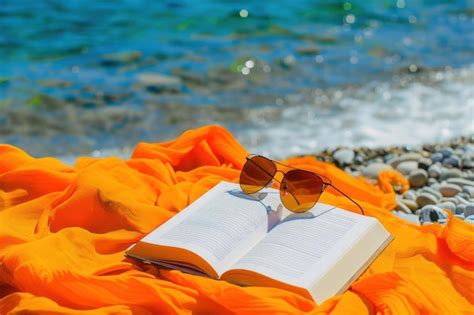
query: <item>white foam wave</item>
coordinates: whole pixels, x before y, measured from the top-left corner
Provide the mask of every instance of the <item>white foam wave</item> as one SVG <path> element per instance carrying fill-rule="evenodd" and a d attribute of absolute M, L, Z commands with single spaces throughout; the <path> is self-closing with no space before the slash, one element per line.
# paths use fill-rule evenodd
<path fill-rule="evenodd" d="M 262 119 L 265 115 L 265 110 L 255 110 L 255 128 L 237 131 L 236 136 L 251 152 L 264 154 L 279 158 L 295 155 L 313 153 L 329 147 L 344 145 L 351 147 L 362 146 L 376 147 L 390 145 L 414 145 L 444 141 L 457 136 L 474 134 L 474 65 L 462 69 L 432 72 L 415 80 L 405 80 L 403 76 L 391 82 L 380 83 L 373 82 L 357 89 L 351 88 L 336 90 L 329 93 L 315 93 L 314 103 L 288 107 L 282 110 L 277 119 Z"/>

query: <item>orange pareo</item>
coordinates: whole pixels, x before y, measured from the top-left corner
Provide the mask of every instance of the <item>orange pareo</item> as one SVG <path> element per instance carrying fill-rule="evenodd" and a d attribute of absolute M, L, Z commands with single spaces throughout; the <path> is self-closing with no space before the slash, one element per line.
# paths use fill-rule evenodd
<path fill-rule="evenodd" d="M 186 132 L 176 140 L 156 144 L 140 143 L 129 160 L 114 158 L 79 158 L 72 168 L 53 158 L 34 159 L 20 149 L 7 145 L 0 145 L 0 314 L 28 312 L 43 314 L 170 314 L 178 313 L 228 314 L 287 314 L 308 313 L 361 314 L 368 313 L 401 314 L 474 314 L 474 227 L 452 216 L 446 225 L 416 226 L 391 215 L 396 203 L 392 185 L 408 186 L 406 180 L 394 171 L 381 172 L 377 186 L 350 176 L 332 165 L 320 162 L 311 157 L 289 159 L 283 163 L 324 175 L 361 205 L 367 215 L 377 217 L 396 239 L 370 266 L 348 291 L 319 305 L 292 292 L 274 288 L 256 287 L 241 287 L 224 282 L 140 264 L 124 257 L 125 250 L 222 180 L 238 182 L 241 169 L 248 153 L 227 130 L 217 126 L 208 126 Z M 355 205 L 329 187 L 319 201 L 359 212 Z"/>

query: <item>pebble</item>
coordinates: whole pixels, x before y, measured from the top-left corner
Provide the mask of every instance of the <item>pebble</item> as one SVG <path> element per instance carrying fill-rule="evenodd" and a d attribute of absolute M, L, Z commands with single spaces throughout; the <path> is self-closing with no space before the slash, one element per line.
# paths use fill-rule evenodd
<path fill-rule="evenodd" d="M 392 211 L 392 213 L 393 213 L 399 217 L 406 220 L 407 221 L 417 225 L 420 225 L 420 223 L 418 215 L 412 214 L 408 214 L 401 211 Z"/>
<path fill-rule="evenodd" d="M 386 170 L 393 170 L 392 166 L 382 163 L 373 163 L 368 165 L 362 169 L 362 175 L 372 178 L 377 178 L 381 171 Z"/>
<path fill-rule="evenodd" d="M 474 181 L 469 180 L 461 178 L 450 178 L 446 180 L 449 183 L 458 185 L 462 187 L 467 186 L 474 187 Z"/>
<path fill-rule="evenodd" d="M 471 159 L 466 158 L 461 160 L 463 161 L 461 162 L 463 170 L 464 169 L 470 169 L 474 168 L 474 161 Z"/>
<path fill-rule="evenodd" d="M 450 147 L 446 147 L 444 148 L 440 150 L 438 150 L 440 151 L 438 152 L 442 154 L 444 158 L 446 158 L 450 157 L 453 153 L 453 149 L 449 148 Z"/>
<path fill-rule="evenodd" d="M 463 192 L 467 193 L 472 198 L 474 198 L 474 187 L 470 186 L 464 186 L 463 188 Z"/>
<path fill-rule="evenodd" d="M 436 182 L 433 183 L 428 186 L 435 190 L 438 190 L 441 185 L 440 183 Z"/>
<path fill-rule="evenodd" d="M 452 167 L 459 167 L 461 163 L 461 159 L 458 156 L 454 155 L 450 157 L 443 160 L 442 164 L 445 166 Z"/>
<path fill-rule="evenodd" d="M 428 180 L 428 183 L 430 186 L 435 184 L 439 184 L 437 180 L 434 178 L 430 177 Z"/>
<path fill-rule="evenodd" d="M 413 190 L 409 190 L 407 191 L 403 194 L 403 198 L 410 200 L 415 201 L 417 196 L 415 191 Z"/>
<path fill-rule="evenodd" d="M 419 153 L 413 152 L 408 153 L 402 154 L 402 155 L 391 160 L 390 163 L 392 167 L 397 168 L 398 165 L 403 162 L 411 161 L 415 162 L 422 157 Z"/>
<path fill-rule="evenodd" d="M 426 222 L 437 222 L 441 219 L 446 219 L 447 215 L 444 210 L 443 211 L 440 207 L 433 205 L 427 205 L 423 206 L 420 213 L 419 214 L 419 219 L 421 224 L 425 223 Z"/>
<path fill-rule="evenodd" d="M 445 209 L 447 209 L 454 213 L 455 213 L 456 208 L 456 204 L 455 204 L 452 202 L 446 201 L 448 202 L 442 202 L 437 204 L 440 208 Z"/>
<path fill-rule="evenodd" d="M 427 183 L 428 179 L 428 172 L 423 169 L 416 169 L 412 171 L 411 171 L 408 177 L 409 182 L 411 187 L 416 187 L 416 188 L 424 186 Z M 406 163 L 410 163 L 408 162 L 403 162 Z M 399 166 L 403 164 L 403 163 L 399 165 Z"/>
<path fill-rule="evenodd" d="M 428 193 L 432 195 L 438 200 L 442 198 L 443 197 L 441 193 L 438 191 L 429 187 L 424 187 L 419 190 L 420 193 Z"/>
<path fill-rule="evenodd" d="M 401 202 L 411 210 L 412 213 L 418 209 L 418 205 L 415 200 L 406 199 L 402 199 Z"/>
<path fill-rule="evenodd" d="M 464 212 L 465 217 L 467 217 L 473 215 L 474 215 L 474 203 L 470 203 L 466 205 Z"/>
<path fill-rule="evenodd" d="M 341 166 L 344 166 L 352 164 L 354 159 L 355 154 L 353 150 L 347 149 L 340 149 L 335 152 L 334 151 L 333 157 L 336 162 Z"/>
<path fill-rule="evenodd" d="M 457 205 L 460 202 L 456 199 L 458 198 L 452 197 L 444 197 L 442 198 L 441 198 L 440 202 L 451 202 Z"/>
<path fill-rule="evenodd" d="M 452 197 L 456 195 L 461 192 L 462 192 L 462 188 L 456 184 L 444 183 L 443 185 L 442 183 L 438 189 L 438 191 L 445 197 Z"/>
<path fill-rule="evenodd" d="M 416 203 L 421 207 L 428 205 L 434 205 L 438 202 L 437 201 L 436 197 L 431 194 L 427 193 L 421 193 L 416 199 Z"/>
<path fill-rule="evenodd" d="M 396 209 L 408 214 L 410 214 L 412 213 L 411 209 L 400 200 L 397 200 Z"/>
<path fill-rule="evenodd" d="M 464 213 L 466 206 L 465 204 L 459 204 L 461 205 L 457 205 L 455 211 L 456 214 L 464 214 Z"/>
<path fill-rule="evenodd" d="M 472 215 L 465 217 L 465 218 L 464 220 L 469 223 L 474 224 L 474 215 Z"/>
<path fill-rule="evenodd" d="M 469 203 L 470 202 L 465 199 L 459 196 L 455 196 L 455 197 L 458 201 L 458 204 L 463 204 L 468 205 Z"/>
<path fill-rule="evenodd" d="M 442 172 L 440 177 L 443 181 L 444 180 L 452 178 L 461 178 L 462 176 L 462 171 L 456 168 L 452 168 L 454 169 L 442 169 Z"/>
<path fill-rule="evenodd" d="M 405 161 L 398 164 L 397 163 L 396 170 L 405 175 L 407 175 L 411 172 L 418 169 L 418 162 L 416 161 Z"/>
<path fill-rule="evenodd" d="M 432 165 L 428 168 L 428 173 L 430 177 L 434 178 L 438 178 L 440 177 L 442 172 L 442 168 L 440 164 L 436 164 L 436 163 Z"/>
<path fill-rule="evenodd" d="M 421 157 L 423 158 L 418 159 L 418 166 L 423 169 L 426 170 L 433 164 L 432 160 L 427 158 Z"/>
<path fill-rule="evenodd" d="M 440 162 L 442 161 L 444 157 L 442 153 L 436 152 L 438 153 L 434 153 L 431 157 L 432 162 Z"/>

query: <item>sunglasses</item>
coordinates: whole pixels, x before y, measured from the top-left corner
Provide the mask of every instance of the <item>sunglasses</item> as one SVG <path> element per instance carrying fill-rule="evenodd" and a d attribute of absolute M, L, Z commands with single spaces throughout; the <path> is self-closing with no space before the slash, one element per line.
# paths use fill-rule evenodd
<path fill-rule="evenodd" d="M 240 185 L 243 192 L 250 195 L 254 194 L 272 184 L 272 180 L 276 180 L 280 185 L 280 196 L 282 203 L 288 210 L 298 213 L 304 212 L 312 208 L 317 202 L 320 196 L 328 186 L 330 186 L 354 203 L 360 210 L 363 215 L 364 213 L 362 207 L 346 194 L 332 184 L 328 178 L 318 174 L 286 165 L 259 155 L 251 155 L 246 158 L 246 162 L 243 167 L 240 176 Z M 285 172 L 277 169 L 277 165 L 283 166 L 291 170 Z M 283 177 L 281 181 L 277 180 L 275 176 L 278 172 L 282 173 Z"/>

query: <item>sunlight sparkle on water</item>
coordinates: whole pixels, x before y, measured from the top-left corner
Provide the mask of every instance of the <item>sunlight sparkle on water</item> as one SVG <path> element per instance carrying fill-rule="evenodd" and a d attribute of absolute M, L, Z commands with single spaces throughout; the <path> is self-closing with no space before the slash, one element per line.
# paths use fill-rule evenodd
<path fill-rule="evenodd" d="M 240 17 L 245 18 L 247 18 L 249 14 L 247 10 L 245 9 L 241 9 L 239 13 Z"/>

